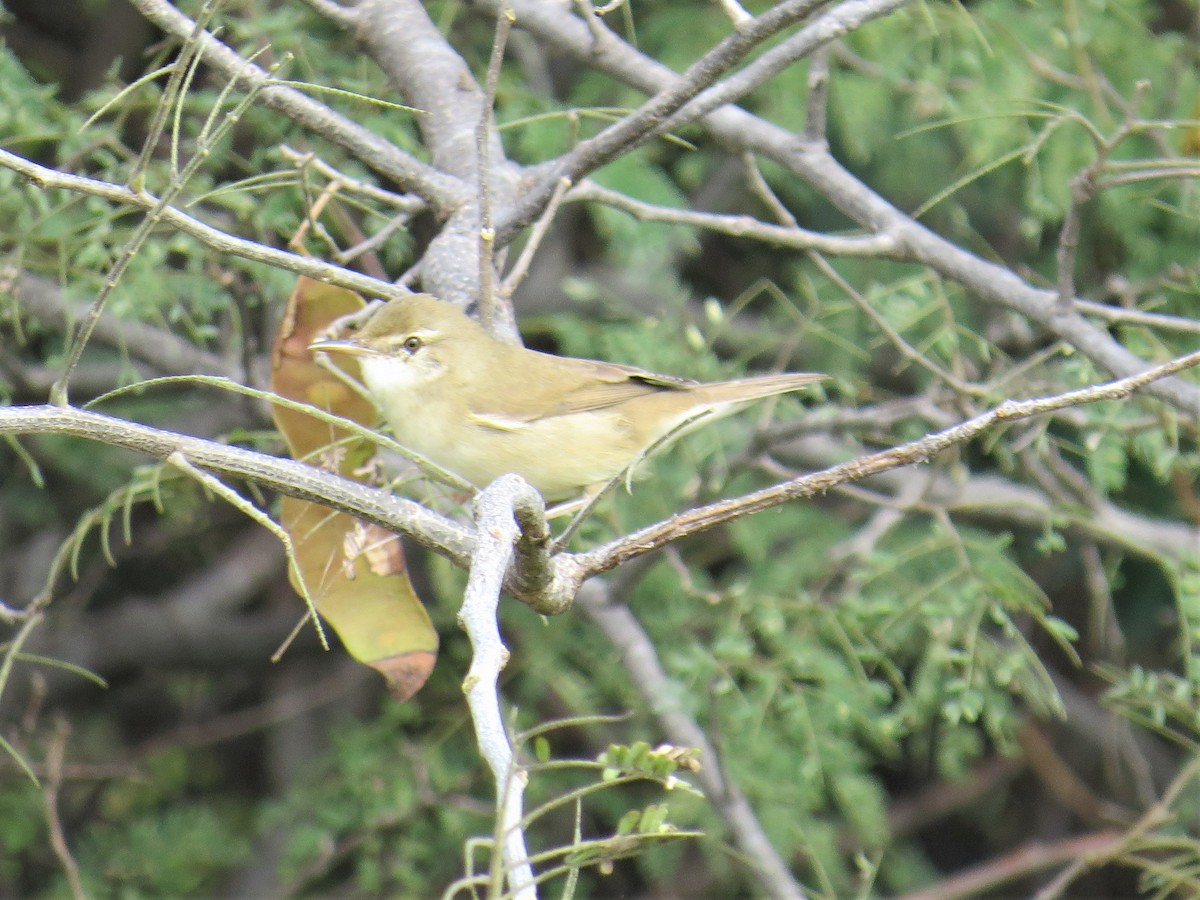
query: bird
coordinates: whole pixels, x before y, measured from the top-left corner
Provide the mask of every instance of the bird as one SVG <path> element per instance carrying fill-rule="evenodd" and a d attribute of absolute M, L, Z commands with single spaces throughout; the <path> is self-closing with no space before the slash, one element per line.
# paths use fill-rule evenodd
<path fill-rule="evenodd" d="M 357 357 L 363 382 L 398 443 L 481 489 L 503 474 L 516 473 L 552 503 L 590 496 L 637 465 L 641 459 L 702 422 L 730 413 L 744 403 L 804 388 L 828 377 L 817 373 L 767 374 L 705 384 L 620 364 L 543 353 L 499 340 L 456 306 L 424 293 L 388 301 L 349 337 L 313 341 L 310 350 Z"/>

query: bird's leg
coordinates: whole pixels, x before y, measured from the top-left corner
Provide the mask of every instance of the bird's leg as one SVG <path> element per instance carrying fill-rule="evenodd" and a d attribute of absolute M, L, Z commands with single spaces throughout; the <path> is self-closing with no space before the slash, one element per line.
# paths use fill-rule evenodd
<path fill-rule="evenodd" d="M 555 540 L 550 549 L 551 556 L 563 549 L 582 523 L 591 513 L 600 500 L 609 493 L 614 485 L 620 482 L 621 474 L 608 482 L 587 487 L 580 497 L 555 506 L 548 510 L 546 514 L 547 519 L 575 513 L 575 515 L 563 531 Z"/>
<path fill-rule="evenodd" d="M 547 518 L 564 514 L 578 510 L 577 514 L 555 541 L 551 549 L 551 555 L 562 550 L 583 522 L 592 512 L 598 503 L 623 481 L 628 492 L 632 493 L 632 480 L 637 467 L 648 457 L 672 442 L 712 413 L 713 409 L 702 409 L 695 412 L 674 426 L 665 434 L 640 453 L 620 472 L 607 482 L 587 487 L 581 497 L 555 507 L 547 513 Z"/>

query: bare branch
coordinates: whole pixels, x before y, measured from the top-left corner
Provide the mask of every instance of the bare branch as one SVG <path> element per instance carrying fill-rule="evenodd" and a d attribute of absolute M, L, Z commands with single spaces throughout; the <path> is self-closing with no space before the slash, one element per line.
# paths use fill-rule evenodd
<path fill-rule="evenodd" d="M 1071 183 L 1070 195 L 1071 199 L 1061 230 L 1056 253 L 1057 282 L 1058 294 L 1056 302 L 1060 313 L 1071 313 L 1075 297 L 1074 271 L 1083 207 L 1097 192 L 1097 179 L 1106 166 L 1113 150 L 1134 130 L 1136 109 L 1140 101 L 1150 86 L 1150 82 L 1142 80 L 1135 87 L 1135 99 L 1129 106 L 1125 120 L 1118 129 L 1097 148 L 1095 159 L 1076 174 Z"/>
<path fill-rule="evenodd" d="M 590 181 L 586 181 L 567 192 L 567 202 L 599 202 L 628 213 L 640 221 L 653 221 L 699 228 L 736 237 L 741 237 L 795 250 L 817 250 L 839 256 L 892 256 L 899 250 L 899 243 L 887 233 L 858 236 L 825 235 L 795 226 L 772 225 L 747 215 L 729 215 L 663 207 L 639 201 Z"/>
<path fill-rule="evenodd" d="M 517 260 L 505 277 L 500 287 L 500 295 L 510 299 L 526 276 L 533 259 L 545 236 L 570 186 L 566 178 L 560 180 L 545 209 L 535 224 Z"/>
<path fill-rule="evenodd" d="M 723 10 L 730 19 L 736 28 L 739 28 L 753 19 L 753 15 L 746 10 L 737 0 L 718 0 L 719 3 Z"/>
<path fill-rule="evenodd" d="M 80 437 L 139 452 L 164 461 L 177 451 L 189 464 L 215 474 L 243 479 L 286 495 L 319 503 L 404 535 L 466 569 L 474 549 L 475 537 L 471 531 L 415 502 L 302 463 L 220 443 L 169 432 L 71 407 L 32 406 L 28 407 L 0 407 L 0 434 L 49 433 Z M 522 547 L 517 560 L 528 561 L 533 571 L 509 573 L 505 589 L 540 613 L 552 616 L 567 610 L 586 574 L 572 555 L 557 557 L 552 573 L 544 556 L 545 538 L 532 537 Z"/>
<path fill-rule="evenodd" d="M 60 798 L 59 794 L 63 778 L 63 770 L 66 747 L 71 731 L 70 724 L 64 719 L 60 719 L 48 747 L 46 764 L 48 776 L 47 783 L 43 791 L 43 802 L 50 831 L 51 845 L 65 873 L 72 896 L 76 900 L 86 900 L 87 895 L 78 866 L 68 846 L 59 809 Z"/>
<path fill-rule="evenodd" d="M 398 194 L 381 188 L 373 183 L 352 177 L 334 168 L 311 152 L 303 152 L 286 145 L 280 145 L 279 150 L 283 156 L 295 164 L 298 169 L 310 167 L 332 182 L 337 184 L 340 190 L 360 195 L 370 200 L 392 207 L 411 216 L 424 211 L 428 206 L 420 197 L 410 194 Z"/>
<path fill-rule="evenodd" d="M 827 147 L 827 110 L 829 83 L 829 45 L 823 45 L 812 54 L 808 75 L 808 92 L 805 129 L 805 139 L 810 143 Z"/>
<path fill-rule="evenodd" d="M 342 27 L 348 29 L 354 27 L 359 20 L 355 9 L 342 6 L 332 0 L 301 0 L 319 14 Z"/>
<path fill-rule="evenodd" d="M 747 152 L 742 154 L 742 161 L 749 189 L 753 195 L 758 197 L 774 216 L 778 224 L 787 228 L 796 228 L 798 223 L 795 217 L 770 187 L 762 173 L 757 161 L 752 153 Z"/>
<path fill-rule="evenodd" d="M 1109 322 L 1134 324 L 1171 331 L 1200 334 L 1200 319 L 1190 319 L 1092 302 L 1077 300 L 1075 305 L 1080 312 L 1097 317 Z"/>
<path fill-rule="evenodd" d="M 923 368 L 961 394 L 976 397 L 985 395 L 986 389 L 976 385 L 968 384 L 911 346 L 873 307 L 869 302 L 826 261 L 820 253 L 811 250 L 808 255 L 820 271 L 860 308 L 864 313 L 887 338 L 904 358 Z"/>
<path fill-rule="evenodd" d="M 192 158 L 177 172 L 173 165 L 171 179 L 160 196 L 154 199 L 145 216 L 132 233 L 106 275 L 101 288 L 72 338 L 62 374 L 50 391 L 51 402 L 66 406 L 68 385 L 74 371 L 81 361 L 85 349 L 110 297 L 137 253 L 163 218 L 163 213 L 183 191 L 187 183 L 199 170 L 216 142 L 220 140 L 252 103 L 262 87 L 255 84 L 220 120 L 219 125 L 210 132 L 206 128 L 199 138 Z M 173 101 L 181 86 L 180 73 L 186 68 L 191 68 L 196 36 L 203 28 L 197 23 L 173 74 L 166 96 L 156 109 L 155 116 L 165 118 L 165 110 Z M 130 179 L 131 188 L 138 194 L 146 197 L 142 167 L 148 160 L 153 145 L 157 143 L 157 136 L 152 129 Z M 206 5 L 204 12 L 209 13 L 213 7 Z"/>
<path fill-rule="evenodd" d="M 572 150 L 545 166 L 540 185 L 526 194 L 507 228 L 500 228 L 498 235 L 503 241 L 508 238 L 519 222 L 521 227 L 532 221 L 544 206 L 559 178 L 565 177 L 574 182 L 661 131 L 681 108 L 764 41 L 806 17 L 826 0 L 784 0 L 721 41 L 680 75 L 664 81 L 664 86 L 637 110 L 589 139 L 579 142 Z M 523 24 L 521 8 L 517 7 L 518 23 Z"/>
<path fill-rule="evenodd" d="M 676 130 L 703 117 L 713 110 L 736 102 L 773 78 L 789 66 L 827 47 L 834 41 L 860 28 L 867 22 L 888 15 L 906 4 L 910 0 L 845 0 L 833 9 L 818 16 L 795 35 L 764 52 L 733 75 L 703 92 L 664 123 L 658 131 Z M 810 127 L 824 123 L 822 117 L 808 122 L 806 138 Z M 823 100 L 819 90 L 816 99 L 819 103 Z M 817 131 L 819 138 L 823 143 L 823 131 Z"/>
<path fill-rule="evenodd" d="M 493 110 L 506 43 L 513 24 L 514 16 L 509 6 L 503 4 L 497 20 L 476 133 L 478 203 L 479 211 L 479 298 L 480 318 L 485 328 L 491 333 L 519 339 L 511 309 L 505 309 L 504 298 L 497 298 L 494 288 L 495 271 L 495 232 L 492 213 L 493 206 L 490 149 L 495 135 Z"/>
<path fill-rule="evenodd" d="M 288 495 L 323 504 L 408 536 L 427 548 L 443 554 L 465 568 L 473 548 L 473 537 L 461 526 L 409 500 L 298 462 L 211 441 L 161 430 L 88 411 L 68 407 L 36 406 L 28 407 L 0 407 L 0 434 L 43 433 L 63 434 L 108 443 L 164 461 L 177 451 L 191 464 L 217 474 L 243 479 Z"/>
<path fill-rule="evenodd" d="M 1120 843 L 1121 833 L 1115 830 L 1106 830 L 1061 840 L 1050 844 L 1040 841 L 1016 849 L 988 863 L 958 874 L 943 881 L 933 888 L 911 892 L 897 896 L 895 900 L 967 900 L 1060 864 L 1082 859 Z"/>
<path fill-rule="evenodd" d="M 528 776 L 517 764 L 513 746 L 501 712 L 498 679 L 510 656 L 500 637 L 497 613 L 501 589 L 520 534 L 515 512 L 518 507 L 541 507 L 541 497 L 518 475 L 503 475 L 476 496 L 477 538 L 458 622 L 469 636 L 474 654 L 463 687 L 474 724 L 479 750 L 491 769 L 496 786 L 498 860 L 493 863 L 493 889 L 500 875 L 507 877 L 512 895 L 521 900 L 536 900 L 536 890 L 522 827 L 524 787 Z"/>
<path fill-rule="evenodd" d="M 995 425 L 1027 418 L 1082 404 L 1123 398 L 1152 382 L 1200 364 L 1200 351 L 1123 379 L 1050 396 L 1021 401 L 1010 401 L 962 423 L 912 442 L 862 457 L 841 465 L 757 491 L 734 500 L 721 501 L 680 514 L 576 557 L 591 576 L 609 570 L 625 561 L 661 548 L 668 543 L 784 502 L 825 492 L 835 486 L 897 467 L 926 461 L 949 447 L 972 439 Z"/>
<path fill-rule="evenodd" d="M 434 23 L 419 0 L 365 0 L 355 8 L 358 35 L 394 85 L 413 104 L 426 112 L 416 121 L 437 168 L 456 177 L 464 190 L 437 211 L 447 218 L 420 261 L 420 276 L 424 288 L 445 300 L 466 306 L 480 299 L 480 236 L 478 184 L 480 157 L 477 148 L 477 128 L 485 96 L 463 59 Z M 506 216 L 515 195 L 519 174 L 516 167 L 507 162 L 498 133 L 492 128 L 487 136 L 488 189 L 496 210 Z M 511 338 L 517 337 L 514 325 L 506 330 Z"/>
<path fill-rule="evenodd" d="M 430 18 L 423 4 L 415 0 L 363 0 L 353 11 L 358 20 L 356 32 L 370 54 L 407 102 L 424 111 L 416 121 L 436 168 L 459 179 L 469 190 L 460 200 L 467 203 L 472 199 L 479 163 L 476 151 L 476 128 L 485 95 L 464 60 Z M 494 165 L 504 161 L 504 153 L 497 134 L 489 135 L 489 149 Z"/>
<path fill-rule="evenodd" d="M 1148 808 L 1138 821 L 1118 836 L 1091 848 L 1089 852 L 1079 852 L 1070 859 L 1070 864 L 1061 871 L 1058 876 L 1034 895 L 1034 900 L 1052 900 L 1061 896 L 1068 886 L 1090 868 L 1097 868 L 1115 860 L 1130 850 L 1137 840 L 1151 830 L 1172 820 L 1176 815 L 1172 808 L 1181 792 L 1200 774 L 1200 758 L 1194 757 L 1181 768 L 1159 801 Z"/>

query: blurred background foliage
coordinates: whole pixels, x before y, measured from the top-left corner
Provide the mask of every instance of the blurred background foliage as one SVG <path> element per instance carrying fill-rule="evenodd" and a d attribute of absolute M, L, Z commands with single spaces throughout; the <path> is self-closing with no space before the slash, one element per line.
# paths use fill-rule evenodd
<path fill-rule="evenodd" d="M 818 896 L 897 895 L 1022 846 L 1134 821 L 1197 754 L 1200 611 L 1196 420 L 1140 398 L 1086 407 L 991 436 L 899 478 L 1006 487 L 994 506 L 901 508 L 866 486 L 769 511 L 616 573 L 618 587 L 658 646 L 676 701 L 707 728 L 779 851 Z M 175 480 L 129 509 L 126 542 L 117 516 L 110 564 L 95 533 L 80 547 L 75 578 L 63 578 L 30 650 L 95 671 L 108 687 L 25 659 L 5 684 L 3 735 L 16 751 L 0 762 L 0 895 L 65 896 L 68 886 L 46 837 L 42 794 L 22 774 L 17 755 L 43 776 L 49 746 L 68 740 L 60 814 L 92 896 L 433 896 L 463 872 L 463 838 L 491 833 L 490 794 L 460 694 L 470 650 L 453 622 L 463 575 L 414 551 L 413 569 L 444 643 L 434 678 L 416 698 L 398 707 L 369 676 L 303 634 L 276 665 L 268 660 L 301 612 L 271 541 L 189 483 Z M 701 502 L 934 430 L 1007 397 L 1058 392 L 1107 378 L 1085 359 L 919 267 L 880 259 L 812 260 L 762 244 L 633 218 L 595 203 L 565 207 L 517 304 L 531 346 L 709 379 L 772 365 L 830 372 L 832 385 L 805 406 L 789 398 L 697 435 L 651 465 L 653 476 L 603 509 L 576 541 L 587 546 Z M 828 129 L 835 154 L 873 189 L 960 246 L 1048 287 L 1073 177 L 1131 113 L 1177 127 L 1137 131 L 1111 149 L 1113 161 L 1200 156 L 1197 8 L 1184 0 L 947 1 L 928 0 L 855 32 L 833 50 Z M 0 65 L 0 146 L 41 164 L 120 183 L 138 153 L 165 80 L 124 87 L 176 52 L 118 0 L 44 5 L 8 0 Z M 7 403 L 44 403 L 73 318 L 96 293 L 142 217 L 95 198 L 41 189 L 0 168 L 1 263 L 61 289 L 63 308 L 26 309 L 15 290 L 0 298 L 0 398 Z M 294 275 L 212 252 L 164 227 L 138 252 L 109 305 L 114 317 L 171 332 L 261 387 L 266 353 Z M 593 758 L 611 743 L 658 742 L 658 730 L 616 652 L 580 614 L 548 621 L 506 602 L 502 626 L 513 655 L 503 686 L 518 725 L 630 711 L 628 719 L 562 728 L 547 737 L 555 758 Z M 1195 181 L 1159 179 L 1109 189 L 1085 207 L 1076 288 L 1098 302 L 1198 320 L 1200 208 Z M 374 180 L 358 161 L 258 104 L 251 107 L 188 183 L 179 206 L 232 233 L 284 247 L 304 222 L 327 177 L 280 148 L 311 154 L 354 179 Z M 0 600 L 19 606 L 35 595 L 76 523 L 134 476 L 128 453 L 41 436 L 0 447 Z M 298 2 L 226 0 L 216 14 L 224 39 L 382 136 L 423 157 L 413 114 L 393 107 L 394 92 L 350 37 Z M 705 837 L 655 848 L 579 883 L 579 897 L 732 897 L 757 891 L 711 808 L 687 794 L 624 786 L 592 795 L 582 814 L 583 835 L 611 834 L 626 812 L 669 798 L 672 821 Z M 495 110 L 509 156 L 525 164 L 551 158 L 640 101 L 640 95 L 516 34 Z M 602 185 L 657 205 L 770 215 L 745 184 L 740 162 L 687 128 L 624 156 L 595 175 Z M 106 413 L 279 451 L 260 406 L 196 385 L 171 385 L 103 402 Z M 1165 883 L 1197 861 L 1195 781 L 1185 779 L 1160 840 L 1077 882 L 1071 896 L 1120 897 Z M 729 30 L 714 2 L 632 3 L 610 24 L 648 54 L 680 70 Z M 76 385 L 76 402 L 160 373 L 118 341 L 94 341 Z M 800 63 L 745 98 L 745 107 L 794 131 L 804 128 L 807 67 Z M 478 75 L 485 67 L 493 25 L 466 3 L 431 2 L 428 9 Z M 834 231 L 850 224 L 807 187 L 764 162 L 764 178 L 804 227 Z M 395 217 L 382 200 L 343 193 L 324 225 L 342 248 Z M 1196 348 L 1196 334 L 1125 322 L 1110 328 L 1133 351 L 1156 361 Z M 437 224 L 420 214 L 375 251 L 378 266 L 395 278 L 419 259 Z M 853 286 L 881 319 L 935 366 L 986 388 L 978 397 L 956 395 L 911 361 L 830 274 Z M 185 159 L 223 88 L 202 66 L 182 105 L 177 138 Z M 1145 533 L 1099 533 L 1088 525 L 1096 497 L 1142 517 Z M 568 843 L 575 821 L 567 808 L 530 833 L 546 847 Z M 568 791 L 578 773 L 534 776 L 530 807 Z M 172 175 L 170 146 L 151 159 L 146 183 L 160 191 Z M 101 52 L 115 22 L 130 42 L 118 56 Z M 327 256 L 332 247 L 309 233 L 307 252 Z M 1061 769 L 1073 774 L 1074 795 L 1055 785 Z M 1165 551 L 1159 534 L 1193 537 Z"/>

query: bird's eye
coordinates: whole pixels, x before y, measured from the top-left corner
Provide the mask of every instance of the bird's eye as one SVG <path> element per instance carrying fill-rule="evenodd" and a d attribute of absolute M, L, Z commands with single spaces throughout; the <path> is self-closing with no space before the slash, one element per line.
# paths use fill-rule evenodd
<path fill-rule="evenodd" d="M 411 354 L 413 354 L 422 347 L 423 344 L 422 339 L 414 335 L 406 338 L 402 345 L 404 349 Z"/>

